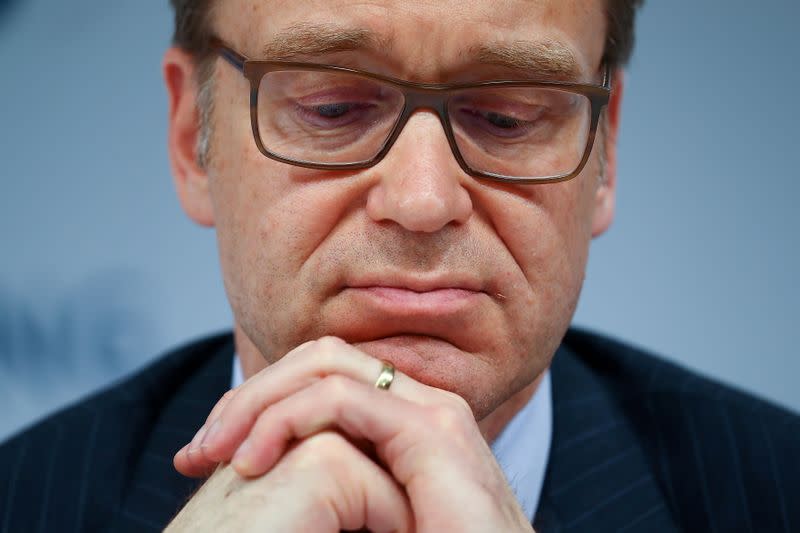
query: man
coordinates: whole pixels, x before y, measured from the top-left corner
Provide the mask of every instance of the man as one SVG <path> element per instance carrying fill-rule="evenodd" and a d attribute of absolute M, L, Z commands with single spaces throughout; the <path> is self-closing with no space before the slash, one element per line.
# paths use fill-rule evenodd
<path fill-rule="evenodd" d="M 0 464 L 3 530 L 159 530 L 171 522 L 171 530 L 386 531 L 789 531 L 800 528 L 798 509 L 800 424 L 797 417 L 610 340 L 568 329 L 583 281 L 590 239 L 606 231 L 613 217 L 623 64 L 630 52 L 635 1 L 585 0 L 294 2 L 176 0 L 176 46 L 165 53 L 164 74 L 169 95 L 169 150 L 180 202 L 193 221 L 216 228 L 225 283 L 235 319 L 234 336 L 210 339 L 169 355 L 130 380 L 51 418 L 3 446 Z"/>

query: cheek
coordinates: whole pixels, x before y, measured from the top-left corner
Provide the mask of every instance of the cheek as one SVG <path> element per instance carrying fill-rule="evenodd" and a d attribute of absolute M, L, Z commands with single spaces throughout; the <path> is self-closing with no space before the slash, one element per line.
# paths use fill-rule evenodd
<path fill-rule="evenodd" d="M 517 302 L 509 311 L 512 315 L 512 322 L 517 323 L 519 338 L 529 338 L 543 332 L 566 328 L 571 320 L 583 281 L 590 237 L 590 203 L 586 201 L 587 191 L 581 177 L 565 183 L 529 186 L 517 190 L 504 201 L 505 207 L 493 210 L 492 222 L 498 235 L 503 241 L 518 269 L 517 274 L 508 278 L 513 284 L 508 291 L 516 295 Z"/>
<path fill-rule="evenodd" d="M 219 169 L 227 173 L 218 177 L 214 192 L 215 209 L 219 210 L 217 233 L 226 290 L 237 323 L 269 361 L 281 355 L 308 338 L 318 335 L 313 325 L 319 322 L 320 299 L 323 294 L 314 287 L 323 272 L 314 255 L 346 216 L 350 203 L 350 194 L 345 180 L 321 179 L 319 173 L 273 162 L 257 152 L 251 157 L 242 157 L 238 162 Z"/>
<path fill-rule="evenodd" d="M 534 287 L 546 280 L 573 278 L 574 271 L 583 271 L 590 236 L 591 222 L 590 204 L 587 200 L 587 192 L 583 177 L 562 183 L 520 187 L 514 194 L 506 196 L 503 207 L 490 210 L 495 213 L 492 221 L 499 236 L 503 241 L 524 275 L 526 283 Z"/>

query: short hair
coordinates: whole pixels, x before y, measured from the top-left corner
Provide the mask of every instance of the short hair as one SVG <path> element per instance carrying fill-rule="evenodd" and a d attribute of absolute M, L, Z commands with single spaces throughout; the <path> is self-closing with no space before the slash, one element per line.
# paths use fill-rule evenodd
<path fill-rule="evenodd" d="M 169 0 L 175 14 L 173 44 L 192 55 L 197 66 L 195 75 L 198 86 L 197 102 L 200 115 L 200 129 L 195 150 L 198 164 L 203 168 L 207 168 L 211 156 L 210 143 L 214 102 L 213 93 L 214 56 L 211 52 L 210 43 L 213 32 L 212 27 L 212 13 L 215 0 Z M 606 0 L 607 32 L 602 62 L 612 71 L 627 64 L 633 51 L 635 18 L 637 9 L 643 4 L 644 0 Z M 600 134 L 604 137 L 605 119 L 601 123 Z M 601 182 L 605 179 L 601 170 Z M 601 149 L 600 158 L 605 153 Z"/>
<path fill-rule="evenodd" d="M 209 57 L 209 42 L 211 35 L 211 15 L 213 0 L 169 0 L 175 12 L 175 22 L 173 44 L 191 53 L 199 64 Z M 641 6 L 644 0 L 606 0 L 607 33 L 603 58 L 603 62 L 613 70 L 628 63 L 634 46 L 634 31 L 636 10 Z"/>

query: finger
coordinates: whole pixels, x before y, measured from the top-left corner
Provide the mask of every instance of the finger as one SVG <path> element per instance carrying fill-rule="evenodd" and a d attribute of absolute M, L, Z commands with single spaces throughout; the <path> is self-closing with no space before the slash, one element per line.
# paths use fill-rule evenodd
<path fill-rule="evenodd" d="M 253 479 L 243 479 L 229 466 L 221 466 L 189 501 L 170 525 L 167 531 L 330 531 L 369 529 L 377 533 L 411 533 L 414 529 L 411 508 L 405 493 L 389 475 L 360 452 L 341 435 L 333 432 L 323 432 L 307 439 L 294 447 L 269 475 Z"/>
<path fill-rule="evenodd" d="M 203 457 L 199 450 L 192 450 L 188 443 L 176 453 L 173 458 L 173 465 L 178 472 L 186 477 L 199 478 L 205 478 L 211 475 L 219 463 L 209 461 Z"/>
<path fill-rule="evenodd" d="M 358 382 L 372 386 L 380 373 L 383 363 L 336 338 L 326 337 L 292 352 L 245 383 L 212 424 L 201 445 L 201 455 L 210 464 L 229 460 L 250 431 L 258 416 L 271 405 L 309 386 L 330 375 L 341 375 Z M 410 401 L 423 404 L 441 400 L 441 395 L 447 393 L 420 383 L 399 372 L 395 372 L 395 377 L 390 390 L 391 394 Z"/>
<path fill-rule="evenodd" d="M 177 452 L 173 458 L 173 465 L 178 472 L 186 477 L 199 478 L 205 478 L 212 474 L 217 463 L 211 464 L 206 461 L 197 453 L 190 453 L 187 447 Z"/>
<path fill-rule="evenodd" d="M 207 417 L 204 424 L 196 433 L 192 440 L 178 451 L 173 458 L 173 465 L 180 473 L 188 477 L 208 477 L 220 462 L 204 456 L 201 446 L 209 429 L 233 397 L 242 389 L 243 385 L 239 385 L 225 393 L 215 405 Z M 313 341 L 308 341 L 296 347 L 290 354 L 294 351 L 301 350 Z"/>
<path fill-rule="evenodd" d="M 200 449 L 200 445 L 207 431 L 210 421 L 216 419 L 231 399 L 235 396 L 240 387 L 236 387 L 227 391 L 214 406 L 206 419 L 205 423 L 197 432 L 190 443 L 186 445 L 177 452 L 173 459 L 173 463 L 176 469 L 182 474 L 189 477 L 206 477 L 211 474 L 216 463 L 210 463 L 203 457 L 199 453 Z"/>
<path fill-rule="evenodd" d="M 227 391 L 214 406 L 209 414 L 206 419 L 203 427 L 208 427 L 209 422 L 217 418 L 227 404 L 232 400 L 241 388 L 241 385 Z"/>
<path fill-rule="evenodd" d="M 240 475 L 248 477 L 259 476 L 270 470 L 282 457 L 290 443 L 298 439 L 304 439 L 321 431 L 333 428 L 340 430 L 350 439 L 371 441 L 392 470 L 391 457 L 386 457 L 385 451 L 401 433 L 419 439 L 424 432 L 424 412 L 427 408 L 364 385 L 344 376 L 331 376 L 271 406 L 258 417 L 247 438 L 238 449 L 231 463 Z M 469 422 L 474 425 L 471 413 L 465 409 Z M 403 477 L 398 477 L 398 481 L 404 482 Z"/>
<path fill-rule="evenodd" d="M 289 452 L 270 475 L 263 478 L 275 477 L 293 480 L 282 484 L 282 495 L 296 501 L 311 496 L 323 505 L 314 505 L 320 512 L 311 511 L 291 520 L 292 530 L 325 531 L 354 530 L 366 529 L 377 533 L 413 531 L 413 516 L 411 507 L 405 492 L 389 474 L 369 459 L 340 434 L 333 432 L 321 432 L 301 442 Z"/>

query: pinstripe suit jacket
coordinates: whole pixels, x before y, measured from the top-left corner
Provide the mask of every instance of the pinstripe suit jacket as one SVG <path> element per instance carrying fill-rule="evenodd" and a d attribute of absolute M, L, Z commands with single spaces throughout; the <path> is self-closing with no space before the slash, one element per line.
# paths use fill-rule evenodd
<path fill-rule="evenodd" d="M 800 532 L 800 420 L 796 415 L 700 377 L 681 368 L 614 341 L 572 329 L 560 347 L 552 367 L 554 434 L 543 492 L 534 525 L 539 532 L 617 531 L 634 532 L 688 531 L 695 532 Z M 133 377 L 52 416 L 0 446 L 0 532 L 154 531 L 162 529 L 196 488 L 196 482 L 179 476 L 172 467 L 171 456 L 191 437 L 221 394 L 230 386 L 233 345 L 230 335 L 208 339 L 169 354 Z"/>

